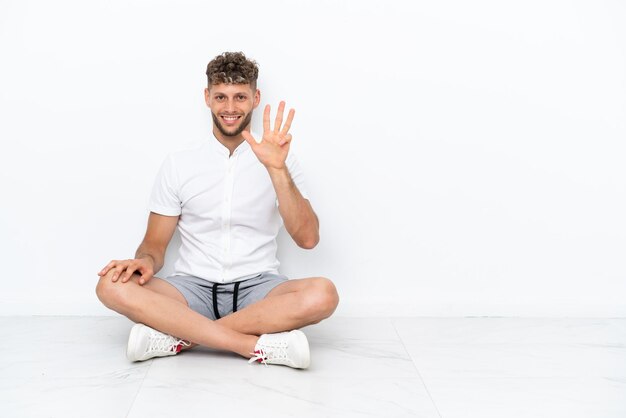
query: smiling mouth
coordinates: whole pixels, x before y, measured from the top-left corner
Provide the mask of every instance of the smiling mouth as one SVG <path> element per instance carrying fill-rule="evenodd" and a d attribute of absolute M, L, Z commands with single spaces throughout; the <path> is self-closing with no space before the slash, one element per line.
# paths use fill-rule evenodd
<path fill-rule="evenodd" d="M 226 123 L 227 124 L 232 124 L 234 123 L 242 117 L 243 116 L 237 115 L 222 115 L 221 117 Z"/>

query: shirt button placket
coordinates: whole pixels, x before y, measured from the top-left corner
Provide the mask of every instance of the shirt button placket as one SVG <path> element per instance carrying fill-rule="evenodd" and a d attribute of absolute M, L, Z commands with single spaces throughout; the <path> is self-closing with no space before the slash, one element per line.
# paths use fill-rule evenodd
<path fill-rule="evenodd" d="M 231 246 L 231 231 L 230 224 L 232 209 L 232 197 L 234 181 L 234 168 L 237 156 L 233 156 L 227 159 L 226 167 L 226 175 L 224 189 L 222 220 L 222 258 L 223 262 L 222 269 L 222 281 L 226 281 L 229 269 L 232 263 Z"/>

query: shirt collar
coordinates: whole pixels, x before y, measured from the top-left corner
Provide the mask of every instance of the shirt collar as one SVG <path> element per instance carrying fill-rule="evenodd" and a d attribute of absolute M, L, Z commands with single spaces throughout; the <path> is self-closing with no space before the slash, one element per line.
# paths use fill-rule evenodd
<path fill-rule="evenodd" d="M 211 138 L 209 140 L 214 150 L 220 154 L 228 158 L 229 156 L 229 149 L 222 144 L 215 136 L 214 134 L 211 134 Z M 245 139 L 241 144 L 237 146 L 233 153 L 233 156 L 246 152 L 251 147 Z M 255 133 L 252 133 L 253 137 L 257 137 Z"/>

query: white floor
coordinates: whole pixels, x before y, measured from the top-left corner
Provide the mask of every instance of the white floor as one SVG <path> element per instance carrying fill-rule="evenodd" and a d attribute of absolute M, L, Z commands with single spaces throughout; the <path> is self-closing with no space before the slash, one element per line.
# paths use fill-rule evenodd
<path fill-rule="evenodd" d="M 310 369 L 301 371 L 279 366 L 250 365 L 239 356 L 202 349 L 195 349 L 177 356 L 156 359 L 141 363 L 129 363 L 125 357 L 126 338 L 132 322 L 120 317 L 0 317 L 0 331 L 4 339 L 0 361 L 0 416 L 5 417 L 234 417 L 374 417 L 513 418 L 517 417 L 626 418 L 626 319 L 403 318 L 393 319 L 333 318 L 304 330 L 311 344 L 312 363 Z"/>

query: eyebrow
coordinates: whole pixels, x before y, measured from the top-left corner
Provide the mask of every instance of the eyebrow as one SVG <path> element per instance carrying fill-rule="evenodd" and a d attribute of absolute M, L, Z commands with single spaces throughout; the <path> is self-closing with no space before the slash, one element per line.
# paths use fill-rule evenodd
<path fill-rule="evenodd" d="M 245 96 L 249 96 L 249 94 L 244 92 L 239 92 L 232 94 L 235 96 L 241 96 L 241 95 Z M 217 91 L 212 94 L 215 96 L 219 95 L 228 96 L 227 94 L 222 92 Z"/>

